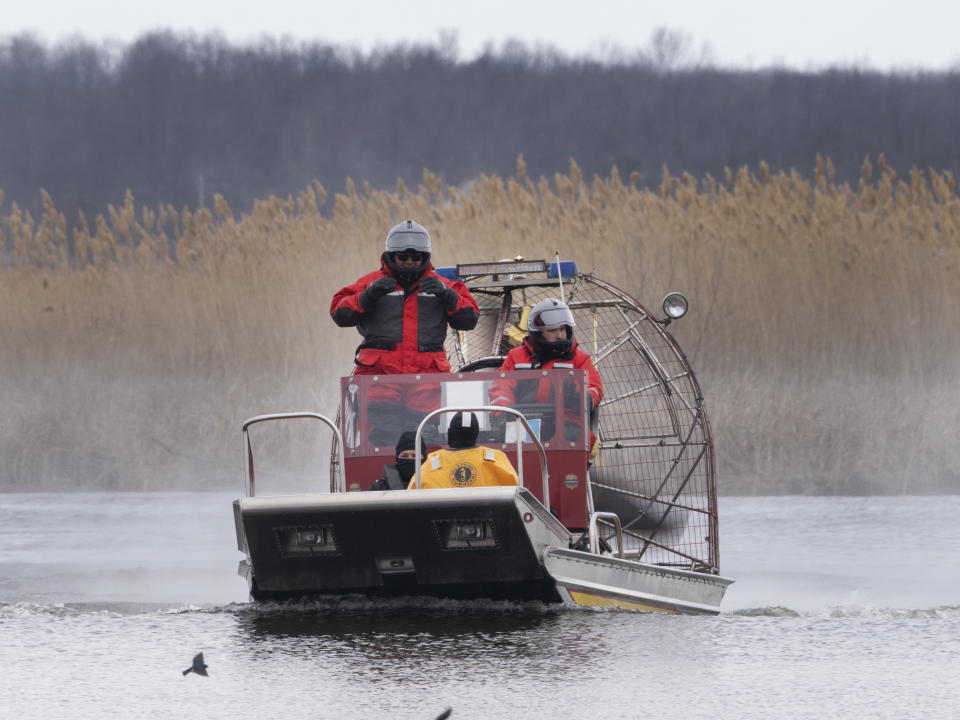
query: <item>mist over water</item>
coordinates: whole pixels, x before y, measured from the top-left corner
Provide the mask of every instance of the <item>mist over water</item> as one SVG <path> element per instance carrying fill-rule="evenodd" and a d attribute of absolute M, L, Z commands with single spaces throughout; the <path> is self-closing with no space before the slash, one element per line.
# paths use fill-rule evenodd
<path fill-rule="evenodd" d="M 238 561 L 229 493 L 0 494 L 0 706 L 13 718 L 102 718 L 123 709 L 123 717 L 254 718 L 269 716 L 432 718 L 452 705 L 455 718 L 510 718 L 533 711 L 540 717 L 646 716 L 698 718 L 949 717 L 960 701 L 960 577 L 955 565 L 960 543 L 960 497 L 842 498 L 723 498 L 719 507 L 722 574 L 735 578 L 718 617 L 686 617 L 545 606 L 537 603 L 343 599 L 282 603 L 247 603 L 245 582 L 235 574 Z M 209 678 L 180 675 L 197 651 L 204 651 Z"/>

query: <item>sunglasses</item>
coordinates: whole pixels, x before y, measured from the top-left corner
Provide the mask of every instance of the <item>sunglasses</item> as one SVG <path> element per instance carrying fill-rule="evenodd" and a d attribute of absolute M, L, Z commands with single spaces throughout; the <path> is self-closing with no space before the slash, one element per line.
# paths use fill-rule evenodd
<path fill-rule="evenodd" d="M 411 260 L 415 262 L 419 262 L 423 260 L 425 256 L 424 253 L 413 251 L 403 251 L 399 252 L 395 252 L 393 255 L 396 260 L 404 261 Z"/>

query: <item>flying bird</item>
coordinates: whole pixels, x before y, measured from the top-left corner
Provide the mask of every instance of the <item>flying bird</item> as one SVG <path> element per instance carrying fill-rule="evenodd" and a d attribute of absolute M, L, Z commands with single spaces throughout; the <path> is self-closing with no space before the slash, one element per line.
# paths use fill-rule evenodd
<path fill-rule="evenodd" d="M 208 665 L 204 661 L 203 653 L 201 652 L 194 656 L 191 667 L 190 667 L 183 671 L 184 676 L 191 672 L 204 676 L 208 676 L 207 669 Z"/>

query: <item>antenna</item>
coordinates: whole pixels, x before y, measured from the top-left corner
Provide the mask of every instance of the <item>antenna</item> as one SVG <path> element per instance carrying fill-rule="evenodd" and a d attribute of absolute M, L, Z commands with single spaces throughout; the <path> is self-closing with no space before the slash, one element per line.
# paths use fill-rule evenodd
<path fill-rule="evenodd" d="M 565 303 L 564 295 L 563 280 L 563 275 L 561 270 L 559 252 L 557 249 L 555 253 L 558 276 L 559 289 L 560 293 L 560 300 Z"/>

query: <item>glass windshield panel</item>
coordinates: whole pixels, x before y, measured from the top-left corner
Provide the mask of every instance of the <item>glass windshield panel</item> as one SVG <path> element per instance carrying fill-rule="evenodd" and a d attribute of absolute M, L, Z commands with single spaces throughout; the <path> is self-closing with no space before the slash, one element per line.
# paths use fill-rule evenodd
<path fill-rule="evenodd" d="M 353 376 L 342 379 L 341 427 L 348 456 L 391 455 L 401 434 L 406 431 L 414 431 L 429 413 L 441 407 L 474 409 L 486 406 L 512 407 L 522 413 L 534 432 L 549 449 L 585 449 L 588 443 L 589 429 L 583 370 L 529 370 L 464 374 Z M 520 425 L 513 414 L 477 411 L 480 428 L 479 444 L 507 449 L 515 445 L 518 432 L 529 441 L 528 433 Z M 427 445 L 446 445 L 446 432 L 453 413 L 444 413 L 430 419 L 423 428 L 423 436 Z"/>

